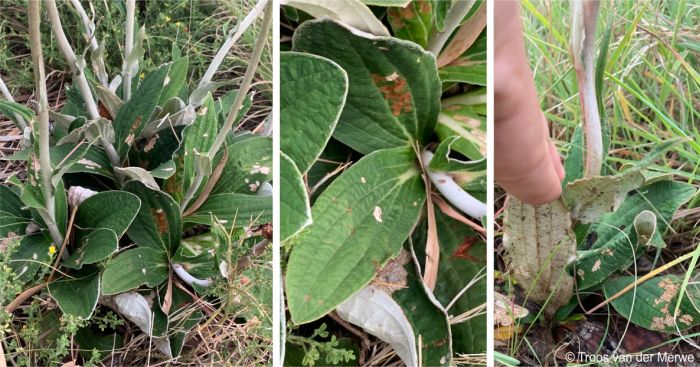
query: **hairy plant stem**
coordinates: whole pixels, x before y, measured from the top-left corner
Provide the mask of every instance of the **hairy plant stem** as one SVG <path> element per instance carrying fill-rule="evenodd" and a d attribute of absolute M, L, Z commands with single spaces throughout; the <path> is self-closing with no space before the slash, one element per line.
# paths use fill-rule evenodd
<path fill-rule="evenodd" d="M 53 31 L 60 49 L 71 69 L 74 79 L 77 83 L 80 90 L 91 120 L 98 120 L 100 116 L 88 82 L 84 72 L 78 65 L 78 61 L 75 54 L 64 33 L 55 0 L 47 0 L 46 3 Z M 104 149 L 108 156 L 113 167 L 121 167 L 121 162 L 115 148 L 104 137 L 100 136 L 100 141 Z M 115 171 L 115 175 L 117 182 L 121 185 L 124 179 L 123 175 Z"/>
<path fill-rule="evenodd" d="M 585 134 L 586 150 L 585 177 L 590 177 L 600 175 L 603 159 L 603 152 L 602 131 L 596 95 L 595 76 L 595 36 L 598 12 L 600 3 L 596 0 L 577 0 L 572 3 L 572 23 L 571 46 L 573 53 L 574 66 L 579 87 L 579 96 L 583 118 L 583 125 Z"/>
<path fill-rule="evenodd" d="M 236 42 L 245 32 L 259 15 L 265 8 L 269 0 L 259 0 L 251 11 L 246 16 L 243 20 L 232 29 L 212 60 L 208 68 L 199 83 L 200 87 L 207 83 L 211 82 L 213 77 L 231 48 Z"/>
<path fill-rule="evenodd" d="M 448 12 L 445 22 L 445 29 L 441 32 L 436 30 L 431 36 L 427 46 L 427 50 L 433 53 L 437 59 L 440 53 L 440 52 L 452 34 L 460 25 L 465 16 L 469 13 L 469 10 L 475 5 L 475 0 L 458 0 L 453 3 Z"/>
<path fill-rule="evenodd" d="M 272 18 L 272 6 L 266 6 L 264 18 L 260 31 L 255 42 L 253 52 L 237 94 L 236 98 L 233 103 L 229 112 L 227 118 L 212 147 L 209 152 L 210 157 L 214 157 L 222 145 L 231 130 L 245 98 L 249 90 L 267 40 Z"/>
<path fill-rule="evenodd" d="M 99 49 L 99 45 L 95 36 L 95 23 L 88 16 L 80 1 L 81 0 L 71 0 L 71 3 L 80 17 L 81 19 L 87 35 L 87 39 L 90 45 L 90 49 L 92 53 L 92 57 L 94 58 Z M 109 88 L 109 83 L 104 63 L 104 59 L 98 56 L 97 60 L 93 58 L 93 68 L 96 76 L 104 88 Z M 94 9 L 93 14 L 94 16 Z"/>
<path fill-rule="evenodd" d="M 254 45 L 253 52 L 236 97 L 227 116 L 226 120 L 216 139 L 208 153 L 210 159 L 213 160 L 219 150 L 222 146 L 232 129 L 245 97 L 250 89 L 252 81 L 264 50 L 272 20 L 272 6 L 265 5 L 265 13 L 261 28 Z M 192 184 L 189 188 L 180 206 L 181 212 L 184 212 L 189 202 L 194 196 L 202 182 L 204 174 L 199 171 L 196 175 Z"/>
<path fill-rule="evenodd" d="M 95 120 L 100 117 L 96 103 L 94 99 L 86 77 L 82 68 L 78 66 L 78 61 L 75 54 L 64 33 L 55 0 L 47 0 L 46 3 L 49 17 L 54 35 L 56 38 L 59 49 L 64 56 L 72 72 L 74 81 L 77 82 L 90 119 Z"/>
<path fill-rule="evenodd" d="M 131 91 L 131 82 L 133 75 L 131 75 L 131 71 L 127 62 L 128 57 L 132 50 L 133 46 L 135 15 L 135 0 L 126 0 L 126 11 L 125 34 L 125 47 L 124 64 L 122 73 L 123 83 L 123 101 L 126 102 L 130 99 Z"/>
<path fill-rule="evenodd" d="M 63 238 L 56 224 L 53 188 L 51 181 L 52 175 L 52 169 L 49 151 L 49 123 L 48 100 L 45 78 L 40 26 L 41 16 L 41 1 L 37 0 L 29 0 L 29 28 L 32 60 L 34 68 L 34 74 L 36 93 L 38 100 L 38 120 L 39 124 L 38 135 L 38 140 L 33 143 L 39 145 L 39 158 L 41 182 L 41 188 L 44 198 L 45 211 L 41 210 L 38 211 L 42 217 L 47 226 L 52 239 L 57 246 L 63 243 Z"/>
<path fill-rule="evenodd" d="M 1 77 L 0 80 L 0 91 L 5 99 L 11 102 L 15 102 L 14 98 L 13 97 L 9 91 Z M 28 127 L 27 123 L 24 120 L 20 115 L 16 114 L 14 114 L 17 121 L 17 124 L 19 128 L 23 131 Z"/>

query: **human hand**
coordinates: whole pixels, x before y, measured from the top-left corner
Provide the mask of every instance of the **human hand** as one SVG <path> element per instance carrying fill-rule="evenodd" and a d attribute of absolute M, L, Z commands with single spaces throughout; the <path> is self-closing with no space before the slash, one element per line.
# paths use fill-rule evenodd
<path fill-rule="evenodd" d="M 494 59 L 495 135 L 495 160 L 494 165 L 496 182 L 508 192 L 524 202 L 534 205 L 540 205 L 556 200 L 561 194 L 561 181 L 564 177 L 564 171 L 556 148 L 549 138 L 547 122 L 539 106 L 536 92 L 525 50 L 518 2 L 498 1 L 495 4 L 495 39 Z"/>

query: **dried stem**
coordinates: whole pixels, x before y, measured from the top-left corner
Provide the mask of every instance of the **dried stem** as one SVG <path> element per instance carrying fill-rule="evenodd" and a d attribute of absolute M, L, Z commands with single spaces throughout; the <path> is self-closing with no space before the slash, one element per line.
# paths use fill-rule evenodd
<path fill-rule="evenodd" d="M 602 130 L 596 97 L 596 91 L 594 70 L 595 66 L 595 36 L 598 12 L 600 3 L 596 0 L 579 0 L 572 3 L 572 23 L 571 46 L 573 52 L 574 66 L 579 87 L 579 96 L 584 120 L 583 122 L 587 152 L 586 156 L 585 177 L 589 177 L 599 175 L 602 167 L 603 155 Z"/>
<path fill-rule="evenodd" d="M 38 136 L 38 141 L 33 142 L 39 145 L 39 158 L 41 182 L 41 187 L 44 198 L 44 203 L 46 211 L 38 210 L 47 226 L 53 241 L 57 244 L 63 244 L 63 239 L 57 227 L 55 219 L 55 207 L 54 202 L 53 187 L 51 182 L 52 174 L 51 162 L 49 152 L 49 120 L 48 101 L 44 67 L 40 28 L 41 6 L 41 1 L 37 0 L 29 0 L 29 28 L 32 60 L 34 68 L 34 74 L 36 93 L 38 100 L 38 119 L 39 123 Z"/>
<path fill-rule="evenodd" d="M 54 35 L 56 38 L 58 47 L 66 60 L 72 72 L 74 81 L 77 83 L 91 120 L 95 120 L 100 117 L 97 106 L 94 99 L 86 77 L 82 67 L 79 67 L 76 56 L 64 33 L 55 0 L 47 0 L 46 3 L 49 16 Z"/>
<path fill-rule="evenodd" d="M 126 0 L 126 8 L 125 37 L 125 46 L 124 65 L 122 74 L 123 76 L 123 101 L 125 102 L 130 99 L 131 91 L 131 83 L 133 75 L 127 62 L 130 53 L 131 53 L 133 46 L 135 15 L 135 0 Z"/>

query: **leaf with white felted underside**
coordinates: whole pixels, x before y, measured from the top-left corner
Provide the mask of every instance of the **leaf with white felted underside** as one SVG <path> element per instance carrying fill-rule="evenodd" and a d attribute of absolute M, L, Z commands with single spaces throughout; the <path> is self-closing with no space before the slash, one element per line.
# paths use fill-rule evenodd
<path fill-rule="evenodd" d="M 152 337 L 154 328 L 154 316 L 152 312 L 151 306 L 144 296 L 136 292 L 127 292 L 115 295 L 112 299 L 116 311 L 121 315 L 133 323 L 147 335 Z"/>
<path fill-rule="evenodd" d="M 349 87 L 344 108 L 333 134 L 335 138 L 364 154 L 380 149 L 411 145 L 412 142 L 426 143 L 433 133 L 440 109 L 441 85 L 437 72 L 434 55 L 424 50 L 414 43 L 390 37 L 377 37 L 353 29 L 329 19 L 305 21 L 294 33 L 293 51 L 310 53 L 324 57 L 337 63 L 348 75 Z"/>
<path fill-rule="evenodd" d="M 629 192 L 649 183 L 642 171 L 667 150 L 681 140 L 676 139 L 664 141 L 658 145 L 643 159 L 633 166 L 613 176 L 597 176 L 581 178 L 567 184 L 562 194 L 562 199 L 565 206 L 570 209 L 572 219 L 585 223 L 591 223 L 597 220 L 601 215 L 617 209 Z"/>
<path fill-rule="evenodd" d="M 282 0 L 281 4 L 293 7 L 303 11 L 316 18 L 328 17 L 363 31 L 371 33 L 380 36 L 390 36 L 389 32 L 379 19 L 375 16 L 370 9 L 359 0 L 337 0 L 333 1 L 315 0 Z"/>
<path fill-rule="evenodd" d="M 372 283 L 351 297 L 336 309 L 339 316 L 349 322 L 361 327 L 367 332 L 390 344 L 405 364 L 411 366 L 420 365 L 431 366 L 450 365 L 452 353 L 450 327 L 447 314 L 423 283 L 415 259 L 409 250 L 404 249 L 383 268 L 379 270 L 378 275 Z"/>
<path fill-rule="evenodd" d="M 660 181 L 641 188 L 630 195 L 620 206 L 616 211 L 601 216 L 591 228 L 591 236 L 594 240 L 590 249 L 579 251 L 576 265 L 577 289 L 589 289 L 597 286 L 608 279 L 614 273 L 628 268 L 638 256 L 642 254 L 649 243 L 657 248 L 664 245 L 661 236 L 669 227 L 669 223 L 673 220 L 673 216 L 680 206 L 692 198 L 696 192 L 695 188 L 686 183 L 670 181 Z"/>
<path fill-rule="evenodd" d="M 287 267 L 286 288 L 291 316 L 294 323 L 306 323 L 320 318 L 369 283 L 376 273 L 377 269 L 396 255 L 418 219 L 425 200 L 425 189 L 413 150 L 409 148 L 396 148 L 377 151 L 362 158 L 334 181 L 317 199 L 312 209 L 313 223 L 298 240 L 292 249 Z"/>
<path fill-rule="evenodd" d="M 574 292 L 574 279 L 565 268 L 576 257 L 576 240 L 571 228 L 572 223 L 568 211 L 560 200 L 540 206 L 534 206 L 524 203 L 511 196 L 505 212 L 504 227 L 504 256 L 508 269 L 527 294 L 529 299 L 546 305 L 545 311 L 550 317 L 561 306 L 568 303 Z"/>

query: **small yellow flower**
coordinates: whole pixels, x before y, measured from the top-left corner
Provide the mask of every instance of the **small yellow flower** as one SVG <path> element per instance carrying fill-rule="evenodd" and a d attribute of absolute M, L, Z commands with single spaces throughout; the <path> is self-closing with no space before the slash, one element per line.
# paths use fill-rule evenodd
<path fill-rule="evenodd" d="M 169 22 L 171 19 L 171 17 L 167 15 L 165 15 L 164 18 L 166 22 Z"/>
<path fill-rule="evenodd" d="M 141 72 L 139 76 L 141 80 L 143 80 L 145 76 L 145 72 Z"/>
<path fill-rule="evenodd" d="M 52 245 L 49 248 L 49 254 L 52 255 L 56 253 L 57 251 L 56 246 Z"/>
<path fill-rule="evenodd" d="M 178 27 L 181 27 L 182 25 L 182 23 L 178 21 L 179 22 L 177 22 L 174 24 Z"/>

